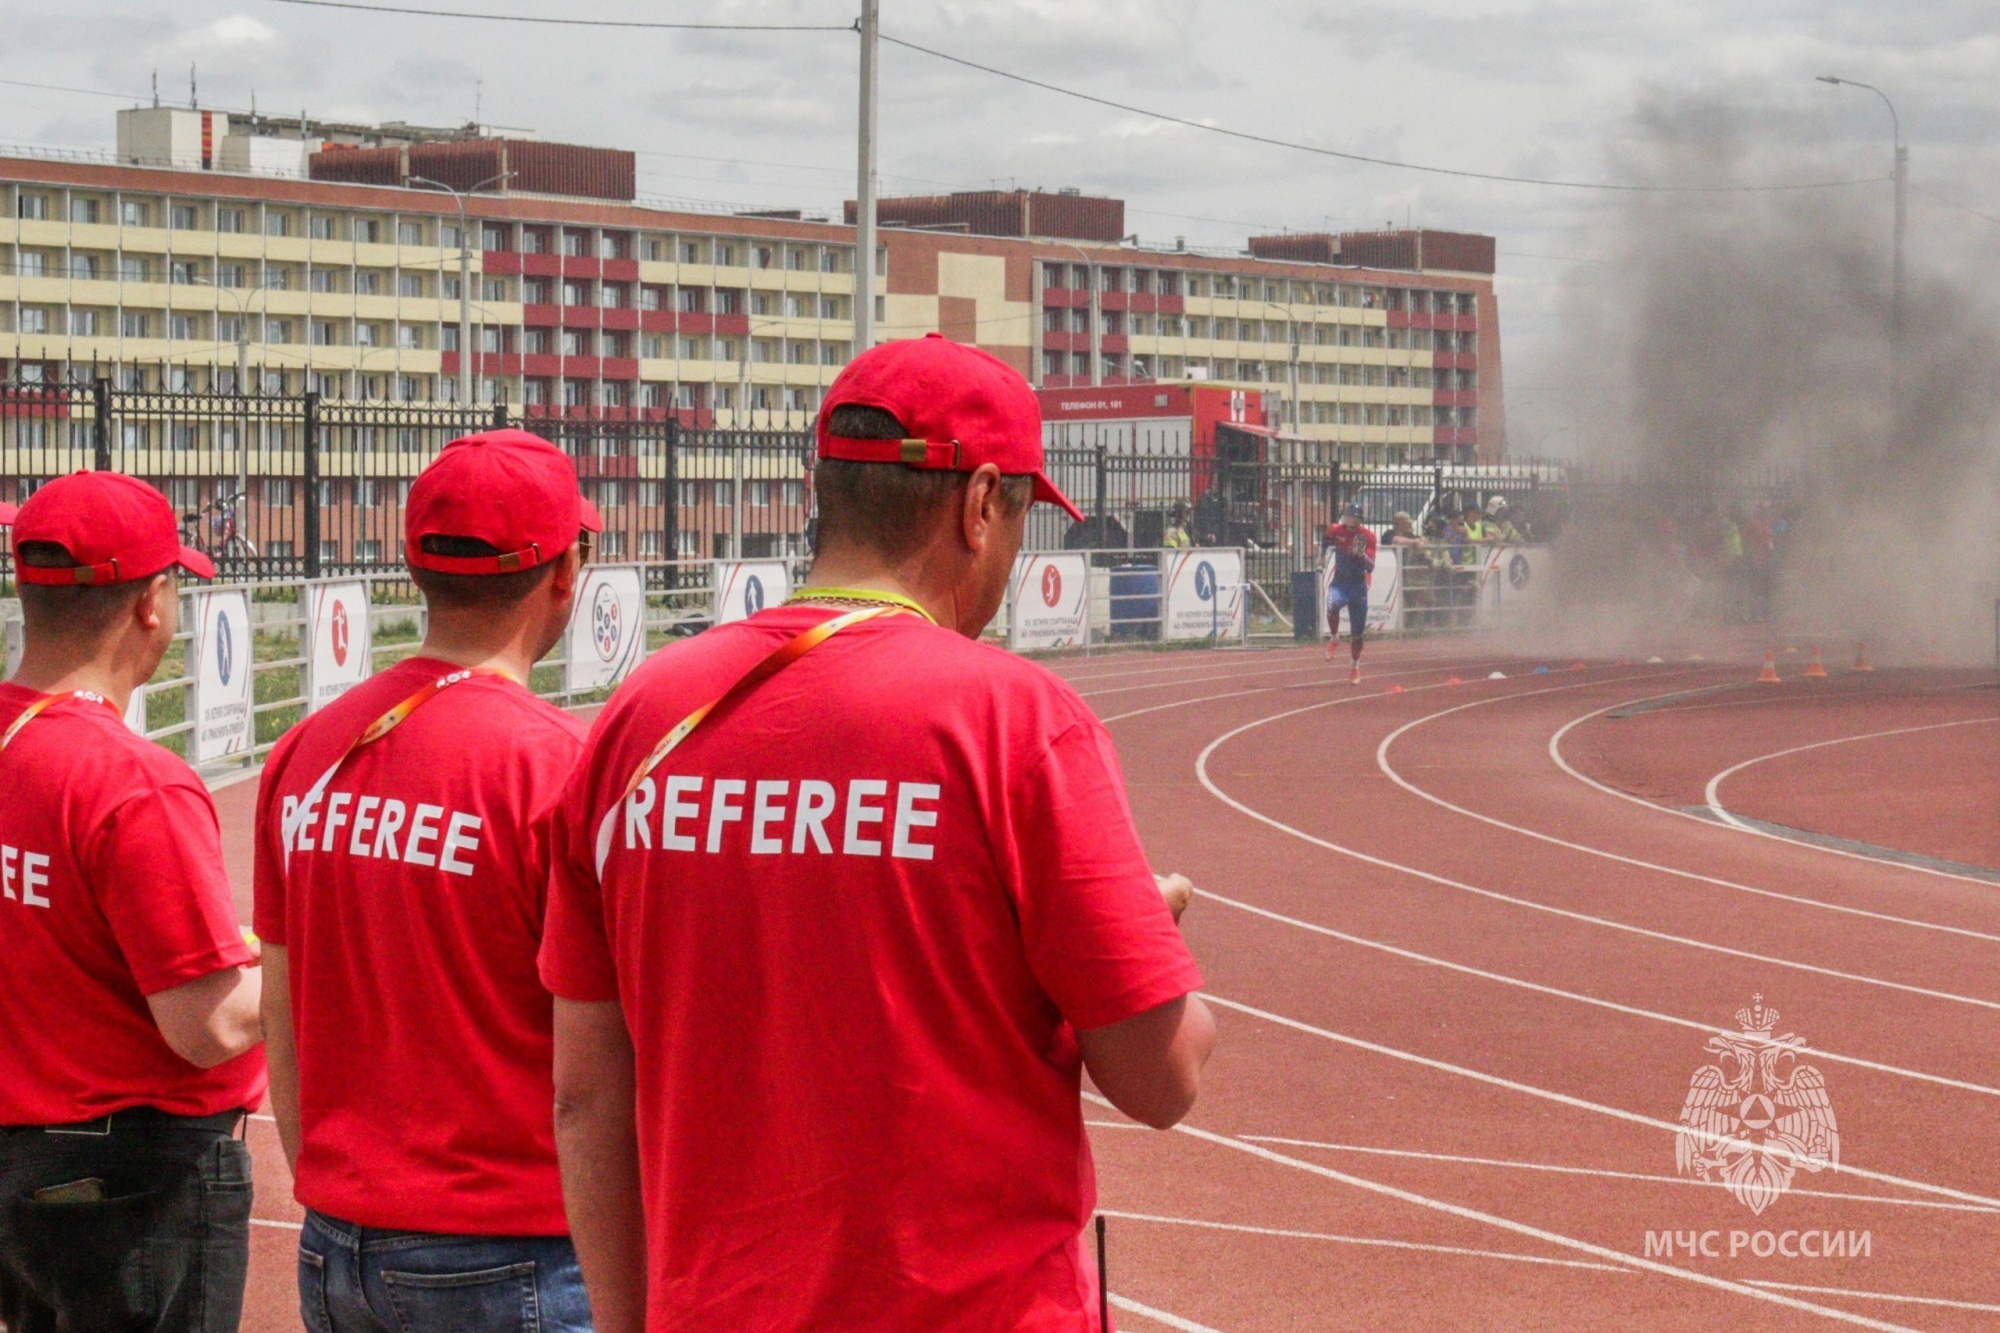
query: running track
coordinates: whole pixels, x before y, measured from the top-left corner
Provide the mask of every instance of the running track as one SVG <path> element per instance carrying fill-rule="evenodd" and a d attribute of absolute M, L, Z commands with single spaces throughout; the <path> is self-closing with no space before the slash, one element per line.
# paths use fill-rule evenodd
<path fill-rule="evenodd" d="M 1111 727 L 1154 864 L 1188 873 L 1204 891 L 1185 921 L 1222 1029 L 1201 1104 L 1181 1130 L 1158 1135 L 1087 1101 L 1122 1326 L 1133 1329 L 1806 1328 L 1986 1329 L 2000 1322 L 2000 1159 L 1990 1152 L 2000 1120 L 2000 702 L 1989 675 L 1895 672 L 1757 687 L 1740 663 L 1539 663 L 1460 642 L 1378 646 L 1360 690 L 1336 683 L 1317 651 L 1109 655 L 1060 666 Z M 1673 1126 L 1708 1039 L 1759 993 L 1808 1044 L 1839 1121 L 1841 1169 L 1799 1176 L 1760 1216 L 1720 1189 L 1676 1176 Z M 250 1126 L 259 1175 L 249 1330 L 296 1328 L 291 1254 L 298 1214 L 269 1122 Z M 1810 1232 L 1869 1236 L 1866 1257 L 1759 1257 L 1752 1236 Z M 251 782 L 218 791 L 233 879 L 247 916 Z M 1647 1233 L 1714 1234 L 1720 1257 L 1646 1254 Z"/>

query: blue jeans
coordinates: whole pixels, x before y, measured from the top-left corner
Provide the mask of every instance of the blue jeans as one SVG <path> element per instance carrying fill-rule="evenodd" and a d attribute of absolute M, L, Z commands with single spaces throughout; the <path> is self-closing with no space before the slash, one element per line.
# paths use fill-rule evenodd
<path fill-rule="evenodd" d="M 580 1269 L 568 1237 L 461 1236 L 364 1228 L 309 1211 L 301 1235 L 298 1273 L 302 1320 L 309 1333 L 589 1333 L 592 1324 Z"/>

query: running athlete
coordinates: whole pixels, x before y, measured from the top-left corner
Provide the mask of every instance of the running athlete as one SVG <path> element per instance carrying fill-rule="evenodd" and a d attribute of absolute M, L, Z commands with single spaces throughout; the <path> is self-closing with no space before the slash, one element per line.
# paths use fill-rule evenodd
<path fill-rule="evenodd" d="M 819 544 L 808 584 L 789 603 L 663 649 L 607 705 L 553 827 L 556 851 L 541 969 L 556 998 L 557 1133 L 571 1218 L 600 1333 L 776 1329 L 1097 1332 L 1099 1300 L 1082 1233 L 1095 1205 L 1091 1158 L 1078 1097 L 1081 1070 L 1125 1114 L 1164 1129 L 1190 1110 L 1214 1031 L 1175 918 L 1192 887 L 1178 876 L 1156 883 L 1140 846 L 1109 735 L 1071 688 L 1044 667 L 975 640 L 1002 600 L 1032 498 L 1071 507 L 1044 475 L 1038 403 L 1020 374 L 988 354 L 929 336 L 862 352 L 828 389 L 818 425 Z"/>
<path fill-rule="evenodd" d="M 361 683 L 287 733 L 274 748 L 258 793 L 255 920 L 271 975 L 264 996 L 276 1121 L 306 1215 L 299 1241 L 299 1291 L 305 1327 L 327 1333 L 382 1333 L 387 1299 L 402 1333 L 498 1333 L 531 1326 L 550 1333 L 590 1328 L 588 1307 L 564 1212 L 554 1144 L 551 999 L 536 975 L 548 868 L 545 820 L 583 744 L 583 724 L 529 693 L 528 674 L 568 624 L 589 536 L 601 526 L 565 453 L 523 430 L 495 430 L 451 442 L 411 485 L 405 517 L 405 559 L 427 605 L 426 636 L 416 654 Z"/>
<path fill-rule="evenodd" d="M 181 572 L 213 578 L 210 560 L 184 545 L 167 498 L 138 480 L 106 471 L 77 473 L 44 484 L 14 518 L 15 570 L 24 623 L 24 657 L 0 693 L 0 1182 L 0 1320 L 17 1333 L 119 1329 L 134 1333 L 220 1333 L 237 1329 L 249 1257 L 250 1154 L 237 1132 L 265 1092 L 254 947 L 241 934 L 225 871 L 216 812 L 206 787 L 185 761 L 127 728 L 122 712 L 176 640 Z"/>
<path fill-rule="evenodd" d="M 1347 609 L 1350 627 L 1350 685 L 1359 685 L 1361 677 L 1360 666 L 1368 619 L 1368 586 L 1376 562 L 1377 537 L 1361 523 L 1362 513 L 1359 503 L 1348 502 L 1339 521 L 1327 527 L 1321 545 L 1334 553 L 1334 574 L 1329 586 L 1327 611 L 1330 636 L 1326 651 L 1328 660 L 1333 661 L 1339 636 L 1341 609 Z"/>

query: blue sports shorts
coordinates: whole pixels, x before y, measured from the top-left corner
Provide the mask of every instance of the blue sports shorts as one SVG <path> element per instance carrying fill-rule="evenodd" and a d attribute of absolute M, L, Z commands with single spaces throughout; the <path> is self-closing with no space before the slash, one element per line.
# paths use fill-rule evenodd
<path fill-rule="evenodd" d="M 1349 614 L 1351 636 L 1357 639 L 1365 636 L 1368 617 L 1368 590 L 1365 585 L 1357 586 L 1334 583 L 1329 586 L 1328 599 L 1329 623 L 1331 629 L 1337 634 L 1340 609 L 1345 607 Z"/>

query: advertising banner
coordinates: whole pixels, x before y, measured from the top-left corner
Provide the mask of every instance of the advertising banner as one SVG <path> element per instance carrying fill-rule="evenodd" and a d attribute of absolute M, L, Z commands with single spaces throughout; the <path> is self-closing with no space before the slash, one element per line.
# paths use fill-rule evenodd
<path fill-rule="evenodd" d="M 716 625 L 746 618 L 769 606 L 779 605 L 790 595 L 789 566 L 784 560 L 768 561 L 718 561 L 712 567 L 712 619 Z"/>
<path fill-rule="evenodd" d="M 302 613 L 307 641 L 304 699 L 308 713 L 324 707 L 370 674 L 372 658 L 372 632 L 367 584 L 360 581 L 307 582 L 302 589 Z"/>
<path fill-rule="evenodd" d="M 1555 578 L 1551 551 L 1547 546 L 1509 545 L 1484 549 L 1479 588 L 1479 623 L 1483 626 L 1511 625 L 1552 613 L 1555 608 Z"/>
<path fill-rule="evenodd" d="M 253 735 L 253 639 L 247 593 L 239 590 L 200 591 L 193 595 L 194 618 L 191 671 L 193 690 L 194 726 L 189 747 L 189 762 L 198 765 L 249 751 Z"/>
<path fill-rule="evenodd" d="M 1242 552 L 1234 549 L 1198 548 L 1190 550 L 1168 551 L 1161 555 L 1161 583 L 1164 611 L 1163 638 L 1167 640 L 1216 639 L 1243 640 L 1247 629 L 1247 605 Z"/>
<path fill-rule="evenodd" d="M 565 689 L 571 691 L 584 691 L 616 684 L 632 671 L 645 656 L 645 603 L 643 573 L 638 565 L 586 566 L 568 630 L 565 657 Z"/>
<path fill-rule="evenodd" d="M 1022 554 L 1016 559 L 1007 597 L 1008 648 L 1018 651 L 1080 647 L 1087 642 L 1089 606 L 1089 557 L 1080 553 Z"/>
<path fill-rule="evenodd" d="M 1403 629 L 1403 584 L 1401 555 L 1397 550 L 1384 544 L 1378 547 L 1375 569 L 1368 587 L 1369 599 L 1367 630 L 1369 634 L 1392 633 Z M 1334 570 L 1334 554 L 1329 550 L 1326 554 L 1319 581 L 1319 601 L 1320 619 L 1318 637 L 1325 640 L 1329 633 L 1326 611 Z M 1343 612 L 1343 633 L 1348 622 Z"/>

